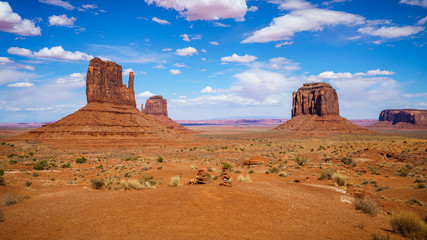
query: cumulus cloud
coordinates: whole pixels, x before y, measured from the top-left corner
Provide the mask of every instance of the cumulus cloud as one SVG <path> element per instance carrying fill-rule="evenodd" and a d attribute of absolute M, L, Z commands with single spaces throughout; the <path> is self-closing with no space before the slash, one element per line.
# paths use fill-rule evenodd
<path fill-rule="evenodd" d="M 219 43 L 214 41 L 210 41 L 212 42 L 209 42 L 209 44 L 214 45 L 219 45 Z"/>
<path fill-rule="evenodd" d="M 424 30 L 425 28 L 421 26 L 405 26 L 401 27 L 393 26 L 389 27 L 383 26 L 381 28 L 371 27 L 366 27 L 358 29 L 358 32 L 369 35 L 381 37 L 386 38 L 394 38 L 405 37 L 413 35 L 418 33 Z"/>
<path fill-rule="evenodd" d="M 154 4 L 159 7 L 162 7 L 168 9 L 173 9 L 179 12 L 181 16 L 185 17 L 188 21 L 201 20 L 215 20 L 229 18 L 243 18 L 246 13 L 247 9 L 246 0 L 206 0 L 202 1 L 194 0 L 145 0 L 149 5 Z"/>
<path fill-rule="evenodd" d="M 49 17 L 49 26 L 61 26 L 70 27 L 74 27 L 74 23 L 77 19 L 73 17 L 69 18 L 64 14 L 58 16 L 54 15 Z"/>
<path fill-rule="evenodd" d="M 263 43 L 282 40 L 290 40 L 296 33 L 304 31 L 320 31 L 327 27 L 339 25 L 355 25 L 364 23 L 365 19 L 361 16 L 344 12 L 325 9 L 315 8 L 309 3 L 303 0 L 288 0 L 283 2 L 281 0 L 279 8 L 283 10 L 289 10 L 290 13 L 273 19 L 269 26 L 255 32 L 249 37 L 243 40 L 242 43 Z"/>
<path fill-rule="evenodd" d="M 254 6 L 252 6 L 246 10 L 249 12 L 256 12 L 258 9 L 258 7 Z"/>
<path fill-rule="evenodd" d="M 182 73 L 179 69 L 171 69 L 170 72 L 172 75 L 178 75 Z"/>
<path fill-rule="evenodd" d="M 37 52 L 32 52 L 31 50 L 23 48 L 14 47 L 10 47 L 7 51 L 9 54 L 14 55 L 23 56 L 32 58 L 51 59 L 68 60 L 72 61 L 83 60 L 90 61 L 93 57 L 94 56 L 78 51 L 73 52 L 67 51 L 65 51 L 62 47 L 62 46 L 51 47 L 50 49 L 46 47 L 42 49 Z"/>
<path fill-rule="evenodd" d="M 160 69 L 166 69 L 166 67 L 160 64 L 160 65 L 153 66 L 153 68 Z"/>
<path fill-rule="evenodd" d="M 20 68 L 28 70 L 35 70 L 35 68 L 33 66 L 25 65 L 17 63 L 14 61 L 6 57 L 0 57 L 0 66 L 7 66 L 9 68 Z"/>
<path fill-rule="evenodd" d="M 64 87 L 73 88 L 80 88 L 85 86 L 86 84 L 85 78 L 86 74 L 80 73 L 73 73 L 68 76 L 59 78 L 55 81 L 55 83 Z"/>
<path fill-rule="evenodd" d="M 171 24 L 169 21 L 160 19 L 156 17 L 153 17 L 152 20 L 153 21 L 163 25 L 166 25 Z"/>
<path fill-rule="evenodd" d="M 122 75 L 125 76 L 129 76 L 130 72 L 134 72 L 135 74 L 135 71 L 131 68 L 127 68 L 129 69 L 124 69 Z"/>
<path fill-rule="evenodd" d="M 191 41 L 188 35 L 186 34 L 182 34 L 181 33 L 180 38 L 181 36 L 183 41 L 187 41 L 190 42 Z"/>
<path fill-rule="evenodd" d="M 144 92 L 137 94 L 136 97 L 143 98 L 148 98 L 155 95 L 156 94 L 154 94 L 149 91 L 144 91 Z"/>
<path fill-rule="evenodd" d="M 258 58 L 255 56 L 254 56 L 246 54 L 244 56 L 240 56 L 236 54 L 234 54 L 231 56 L 222 57 L 221 60 L 223 62 L 232 62 L 245 63 L 249 63 L 254 61 Z"/>
<path fill-rule="evenodd" d="M 179 68 L 189 68 L 183 63 L 176 63 L 173 65 Z"/>
<path fill-rule="evenodd" d="M 358 73 L 353 74 L 356 76 L 369 76 L 386 75 L 392 75 L 396 74 L 392 71 L 376 69 L 377 70 L 368 70 L 367 72 L 363 73 L 364 72 Z"/>
<path fill-rule="evenodd" d="M 39 0 L 39 2 L 50 5 L 58 6 L 64 8 L 68 10 L 73 10 L 76 8 L 73 6 L 68 2 L 67 2 L 60 0 Z"/>
<path fill-rule="evenodd" d="M 73 10 L 77 7 L 75 7 L 68 2 L 66 2 L 59 0 L 39 0 L 39 2 L 46 4 L 60 7 L 64 8 L 68 10 Z"/>
<path fill-rule="evenodd" d="M 352 74 L 353 73 L 347 72 L 338 72 L 336 73 L 332 71 L 326 71 L 319 74 L 315 76 L 310 76 L 311 81 L 320 81 L 326 79 L 348 79 L 356 77 L 367 76 L 377 76 L 381 75 L 383 76 L 396 74 L 392 71 L 384 70 L 377 69 L 375 70 L 369 70 L 366 72 L 360 72 Z"/>
<path fill-rule="evenodd" d="M 26 71 L 22 71 L 10 68 L 9 66 L 5 67 L 0 67 L 0 86 L 10 83 L 19 79 L 19 81 L 24 82 L 29 82 L 39 77 L 38 76 L 38 75 L 34 73 L 30 73 Z"/>
<path fill-rule="evenodd" d="M 426 8 L 427 8 L 427 0 L 400 0 L 400 2 L 399 3 L 411 5 L 416 6 L 420 6 Z"/>
<path fill-rule="evenodd" d="M 0 31 L 7 32 L 23 36 L 34 36 L 41 35 L 41 31 L 40 27 L 36 27 L 34 22 L 27 19 L 22 19 L 18 14 L 14 13 L 8 2 L 0 2 Z"/>
<path fill-rule="evenodd" d="M 178 49 L 176 50 L 176 54 L 180 56 L 191 56 L 198 53 L 196 49 L 192 47 L 185 47 L 187 48 Z"/>
<path fill-rule="evenodd" d="M 7 87 L 23 88 L 33 87 L 36 86 L 32 83 L 28 82 L 17 82 L 19 83 L 8 84 Z"/>
<path fill-rule="evenodd" d="M 208 86 L 207 86 L 200 91 L 202 93 L 214 93 L 214 91 L 212 87 Z"/>

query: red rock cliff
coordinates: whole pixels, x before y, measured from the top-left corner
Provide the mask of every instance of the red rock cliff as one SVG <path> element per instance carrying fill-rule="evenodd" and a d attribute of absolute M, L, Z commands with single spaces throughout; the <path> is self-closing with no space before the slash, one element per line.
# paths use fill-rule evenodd
<path fill-rule="evenodd" d="M 147 100 L 145 106 L 144 113 L 150 115 L 159 115 L 168 116 L 167 109 L 167 100 L 162 97 L 161 95 L 156 95 L 158 96 L 153 96 L 148 99 Z"/>
<path fill-rule="evenodd" d="M 379 121 L 385 121 L 392 122 L 393 125 L 398 123 L 400 122 L 413 124 L 420 125 L 427 125 L 427 110 L 409 109 L 386 109 L 381 112 L 379 117 Z"/>
<path fill-rule="evenodd" d="M 336 91 L 332 88 L 330 84 L 325 83 L 321 82 L 322 83 L 307 83 L 303 85 L 303 87 L 299 88 L 297 92 L 293 92 L 293 97 L 292 117 L 295 117 L 299 115 L 316 115 L 320 116 L 331 115 L 339 115 L 339 110 L 338 97 Z"/>
<path fill-rule="evenodd" d="M 130 73 L 128 87 L 122 82 L 122 67 L 114 62 L 108 61 L 103 61 L 99 58 L 95 58 L 90 61 L 86 78 L 86 88 L 87 102 L 89 103 L 93 102 L 104 103 L 111 103 L 119 105 L 128 105 L 136 107 L 135 97 L 135 93 L 133 88 L 134 84 L 134 77 L 133 73 Z"/>

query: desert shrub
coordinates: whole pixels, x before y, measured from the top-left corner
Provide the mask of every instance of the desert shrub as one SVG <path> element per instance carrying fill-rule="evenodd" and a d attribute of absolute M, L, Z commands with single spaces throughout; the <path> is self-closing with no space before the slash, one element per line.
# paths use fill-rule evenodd
<path fill-rule="evenodd" d="M 425 183 L 425 179 L 422 177 L 417 177 L 415 181 L 413 182 L 416 183 Z"/>
<path fill-rule="evenodd" d="M 320 180 L 327 179 L 332 179 L 332 177 L 335 171 L 334 169 L 328 168 L 329 169 L 325 169 L 321 170 L 319 178 Z"/>
<path fill-rule="evenodd" d="M 39 160 L 41 161 L 37 161 L 36 164 L 35 162 L 33 168 L 37 170 L 43 170 L 47 168 L 48 168 L 48 161 L 46 160 Z"/>
<path fill-rule="evenodd" d="M 32 184 L 32 182 L 30 181 L 26 181 L 25 184 L 26 187 L 30 187 Z"/>
<path fill-rule="evenodd" d="M 279 168 L 275 167 L 271 168 L 269 170 L 270 173 L 278 173 L 280 171 Z"/>
<path fill-rule="evenodd" d="M 17 162 L 17 160 L 13 159 L 8 161 L 10 162 L 8 163 L 12 164 L 16 164 Z"/>
<path fill-rule="evenodd" d="M 230 163 L 226 162 L 222 162 L 222 166 L 221 166 L 223 170 L 227 170 L 226 169 L 230 172 L 234 171 L 233 170 L 233 167 Z"/>
<path fill-rule="evenodd" d="M 407 177 L 409 174 L 410 169 L 406 167 L 402 167 L 398 169 L 397 174 L 398 175 L 403 177 Z"/>
<path fill-rule="evenodd" d="M 2 169 L 0 169 L 0 176 L 3 176 L 4 174 L 4 170 Z"/>
<path fill-rule="evenodd" d="M 346 183 L 346 177 L 344 175 L 338 174 L 333 174 L 333 177 L 332 177 L 335 182 L 340 186 L 344 186 Z"/>
<path fill-rule="evenodd" d="M 307 160 L 303 158 L 300 159 L 298 156 L 295 161 L 299 166 L 305 166 L 307 162 Z"/>
<path fill-rule="evenodd" d="M 154 187 L 155 182 L 155 180 L 153 185 L 152 182 L 153 181 L 147 181 L 143 178 L 139 179 L 141 180 L 131 179 L 126 181 L 124 180 L 121 181 L 121 185 L 124 189 L 128 190 L 132 189 L 139 190 L 151 189 L 155 189 L 155 185 Z"/>
<path fill-rule="evenodd" d="M 238 182 L 252 182 L 252 181 L 249 175 L 246 176 L 246 177 L 242 175 L 239 175 L 237 179 Z"/>
<path fill-rule="evenodd" d="M 164 159 L 163 157 L 159 155 L 157 158 L 157 162 L 160 163 L 162 163 Z"/>
<path fill-rule="evenodd" d="M 243 171 L 239 170 L 236 170 L 235 173 L 241 173 Z"/>
<path fill-rule="evenodd" d="M 18 203 L 20 199 L 18 195 L 14 193 L 4 193 L 3 200 L 3 205 L 6 206 L 12 205 Z"/>
<path fill-rule="evenodd" d="M 35 177 L 41 176 L 40 175 L 40 174 L 36 172 L 33 172 L 32 176 Z"/>
<path fill-rule="evenodd" d="M 392 228 L 394 232 L 400 233 L 404 236 L 414 239 L 427 239 L 427 224 L 420 219 L 415 213 L 406 211 L 397 211 L 392 213 L 391 222 Z"/>
<path fill-rule="evenodd" d="M 77 162 L 75 163 L 83 164 L 81 163 L 86 163 L 86 159 L 87 160 L 85 157 L 80 157 L 75 160 Z"/>
<path fill-rule="evenodd" d="M 369 215 L 374 216 L 376 215 L 378 211 L 378 207 L 377 203 L 373 200 L 369 198 L 356 198 L 354 202 L 355 209 L 357 210 L 361 210 L 365 213 Z"/>
<path fill-rule="evenodd" d="M 181 185 L 180 180 L 181 180 L 181 176 L 177 175 L 179 176 L 174 176 L 170 178 L 170 182 L 168 184 L 169 187 L 177 187 Z"/>
<path fill-rule="evenodd" d="M 288 177 L 289 175 L 289 173 L 285 172 L 280 172 L 278 175 L 281 177 Z"/>
<path fill-rule="evenodd" d="M 342 162 L 347 165 L 355 165 L 355 161 L 354 163 L 353 159 L 345 157 L 344 156 L 341 160 L 341 162 Z"/>
<path fill-rule="evenodd" d="M 62 165 L 62 168 L 71 168 L 71 163 L 66 163 Z"/>
<path fill-rule="evenodd" d="M 248 172 L 249 174 L 253 174 L 254 172 L 253 168 L 252 170 L 251 168 Z"/>
<path fill-rule="evenodd" d="M 426 188 L 425 184 L 420 183 L 420 184 L 414 186 L 414 189 L 422 189 Z"/>
<path fill-rule="evenodd" d="M 95 189 L 101 189 L 104 185 L 105 184 L 103 179 L 99 179 L 97 178 L 92 180 L 91 179 L 92 187 Z"/>
<path fill-rule="evenodd" d="M 6 185 L 6 181 L 4 177 L 2 176 L 0 176 L 0 185 L 5 186 Z"/>
<path fill-rule="evenodd" d="M 125 178 L 128 178 L 132 176 L 132 173 L 130 172 L 126 172 L 124 175 Z"/>

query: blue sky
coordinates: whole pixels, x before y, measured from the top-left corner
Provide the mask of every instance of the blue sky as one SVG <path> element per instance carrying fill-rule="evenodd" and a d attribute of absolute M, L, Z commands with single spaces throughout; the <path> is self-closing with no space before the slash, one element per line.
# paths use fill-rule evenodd
<path fill-rule="evenodd" d="M 352 119 L 373 119 L 378 117 L 380 110 L 388 108 L 427 108 L 427 40 L 426 36 L 427 0 L 374 0 L 370 1 L 350 0 L 309 1 L 299 0 L 204 0 L 126 0 L 118 1 L 84 0 L 15 0 L 0 2 L 0 122 L 53 121 L 72 113 L 85 105 L 85 76 L 89 60 L 94 57 L 115 61 L 123 67 L 125 84 L 129 70 L 135 72 L 135 89 L 138 106 L 153 94 L 162 94 L 168 101 L 169 116 L 174 119 L 196 119 L 262 117 L 290 118 L 292 93 L 305 83 L 322 81 L 330 83 L 338 91 L 341 116 Z"/>

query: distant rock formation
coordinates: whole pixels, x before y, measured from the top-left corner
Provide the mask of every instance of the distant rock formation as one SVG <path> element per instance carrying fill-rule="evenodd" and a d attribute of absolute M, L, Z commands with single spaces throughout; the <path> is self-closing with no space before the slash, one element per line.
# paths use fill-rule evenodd
<path fill-rule="evenodd" d="M 108 61 L 103 61 L 99 58 L 95 58 L 90 61 L 86 78 L 86 88 L 87 102 L 109 103 L 121 105 L 128 105 L 136 107 L 134 87 L 134 76 L 132 71 L 129 75 L 128 88 L 122 81 L 122 67 L 114 62 Z"/>
<path fill-rule="evenodd" d="M 382 111 L 381 111 L 378 122 L 370 126 L 370 128 L 396 128 L 400 129 L 411 128 L 427 128 L 427 110 L 413 109 L 387 109 Z"/>
<path fill-rule="evenodd" d="M 170 118 L 168 117 L 167 104 L 167 100 L 165 99 L 160 95 L 155 95 L 157 96 L 153 96 L 146 100 L 145 107 L 144 109 L 142 103 L 141 107 L 141 111 L 143 112 L 152 118 L 155 119 L 163 124 L 168 127 L 178 131 L 189 133 L 196 133 L 195 131 L 188 129 L 177 123 Z"/>
<path fill-rule="evenodd" d="M 339 115 L 339 110 L 338 97 L 336 91 L 332 88 L 330 84 L 321 82 L 319 83 L 305 83 L 303 87 L 299 88 L 297 92 L 293 92 L 292 96 L 293 100 L 292 117 L 295 117 L 301 115 L 316 115 L 320 116 L 331 115 Z"/>
<path fill-rule="evenodd" d="M 286 129 L 301 131 L 315 131 L 338 132 L 344 132 L 365 131 L 367 130 L 352 123 L 348 120 L 340 116 L 339 115 L 339 106 L 337 92 L 329 84 L 321 82 L 319 83 L 305 83 L 297 92 L 293 92 L 292 97 L 293 104 L 292 109 L 292 119 L 276 127 L 275 130 Z"/>
<path fill-rule="evenodd" d="M 167 100 L 165 99 L 160 95 L 155 95 L 157 96 L 153 96 L 148 99 L 147 100 L 145 106 L 144 113 L 150 115 L 155 115 L 168 116 L 167 107 Z"/>
<path fill-rule="evenodd" d="M 124 146 L 139 147 L 143 145 L 162 144 L 166 142 L 175 142 L 189 139 L 189 135 L 176 131 L 143 113 L 136 108 L 134 89 L 134 75 L 130 72 L 128 87 L 122 83 L 122 70 L 121 66 L 113 62 L 107 61 L 103 61 L 99 58 L 95 58 L 90 61 L 87 73 L 86 82 L 87 105 L 86 106 L 54 123 L 44 125 L 40 128 L 15 137 L 16 140 L 38 140 L 51 142 L 57 144 L 75 145 L 79 147 L 96 148 L 115 148 Z"/>

